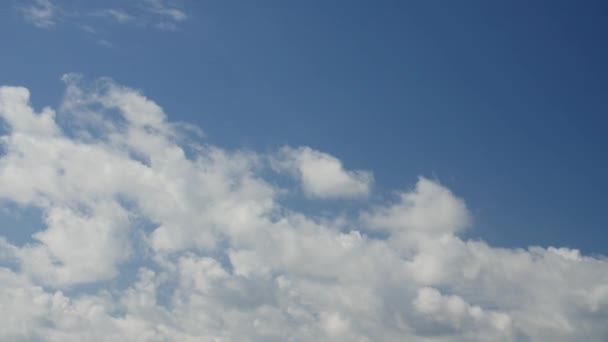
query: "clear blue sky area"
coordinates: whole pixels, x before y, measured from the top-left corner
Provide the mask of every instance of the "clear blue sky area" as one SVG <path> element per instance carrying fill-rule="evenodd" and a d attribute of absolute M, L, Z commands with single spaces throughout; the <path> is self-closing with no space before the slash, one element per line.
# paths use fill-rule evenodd
<path fill-rule="evenodd" d="M 336 155 L 348 168 L 373 170 L 376 179 L 375 196 L 383 197 L 392 190 L 412 188 L 418 175 L 436 178 L 467 201 L 476 221 L 467 234 L 498 246 L 554 245 L 578 248 L 589 254 L 608 254 L 607 182 L 608 168 L 608 2 L 602 1 L 184 1 L 190 17 L 175 31 L 103 24 L 102 18 L 90 17 L 100 23 L 93 34 L 66 17 L 51 29 L 41 29 L 24 21 L 15 1 L 0 2 L 0 84 L 30 87 L 35 107 L 59 104 L 63 91 L 60 75 L 74 71 L 92 79 L 105 75 L 140 90 L 163 107 L 171 119 L 200 125 L 210 143 L 232 148 L 274 150 L 283 145 L 305 145 Z M 84 11 L 85 7 L 111 7 L 111 1 L 65 1 L 73 11 Z"/>

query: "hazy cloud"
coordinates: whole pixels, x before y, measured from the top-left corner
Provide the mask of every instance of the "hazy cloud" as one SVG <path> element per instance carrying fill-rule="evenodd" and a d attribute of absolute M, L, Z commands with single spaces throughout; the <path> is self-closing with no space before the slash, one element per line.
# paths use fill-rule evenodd
<path fill-rule="evenodd" d="M 134 21 L 136 17 L 134 17 L 122 9 L 106 8 L 107 9 L 102 9 L 92 12 L 92 15 L 103 17 L 113 20 L 119 23 L 128 23 Z"/>
<path fill-rule="evenodd" d="M 125 3 L 124 7 L 99 7 L 85 8 L 75 7 L 74 3 L 60 0 L 28 0 L 24 6 L 18 8 L 26 21 L 38 27 L 47 29 L 60 24 L 77 27 L 90 34 L 99 34 L 99 27 L 107 28 L 109 24 L 128 25 L 141 28 L 152 27 L 164 30 L 179 30 L 179 25 L 189 17 L 183 8 L 178 6 L 176 1 L 152 0 L 141 0 Z M 95 17 L 108 19 L 104 22 L 94 21 Z"/>
<path fill-rule="evenodd" d="M 58 12 L 58 8 L 49 0 L 35 0 L 25 6 L 20 8 L 23 14 L 25 20 L 38 27 L 43 28 L 51 28 L 56 24 L 57 20 Z"/>

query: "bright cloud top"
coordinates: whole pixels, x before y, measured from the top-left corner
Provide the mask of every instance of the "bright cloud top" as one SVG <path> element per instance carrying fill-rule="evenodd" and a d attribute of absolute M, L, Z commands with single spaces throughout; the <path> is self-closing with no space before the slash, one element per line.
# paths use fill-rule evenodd
<path fill-rule="evenodd" d="M 286 147 L 269 155 L 246 151 L 234 151 L 198 141 L 184 124 L 170 122 L 161 107 L 137 91 L 104 79 L 85 86 L 77 75 L 67 75 L 67 91 L 59 113 L 47 107 L 38 112 L 31 107 L 29 90 L 18 87 L 0 87 L 0 116 L 4 125 L 0 163 L 0 204 L 40 209 L 43 224 L 27 244 L 11 241 L 10 235 L 21 227 L 2 227 L 0 242 L 0 309 L 12 314 L 0 322 L 0 340 L 99 341 L 462 341 L 605 341 L 608 337 L 608 261 L 602 257 L 587 257 L 572 249 L 531 247 L 527 249 L 494 248 L 481 241 L 467 241 L 457 235 L 471 222 L 465 202 L 437 182 L 421 177 L 411 191 L 403 191 L 393 203 L 372 203 L 353 217 L 304 215 L 282 204 L 283 191 L 271 179 L 277 162 L 299 178 L 306 197 L 315 198 L 361 197 L 369 194 L 372 180 L 369 172 L 346 170 L 336 157 L 305 147 Z"/>
<path fill-rule="evenodd" d="M 342 197 L 347 198 L 363 197 L 369 195 L 373 181 L 373 177 L 370 172 L 362 171 L 351 171 L 345 170 L 340 160 L 326 153 L 320 152 L 307 147 L 294 148 L 284 147 L 280 152 L 279 158 L 276 161 L 277 168 L 285 170 L 291 173 L 300 180 L 304 193 L 310 197 L 323 199 L 338 198 Z"/>

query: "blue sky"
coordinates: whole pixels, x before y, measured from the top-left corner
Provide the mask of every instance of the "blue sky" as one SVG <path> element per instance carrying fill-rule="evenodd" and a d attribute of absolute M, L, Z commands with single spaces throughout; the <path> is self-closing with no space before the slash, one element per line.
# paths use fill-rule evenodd
<path fill-rule="evenodd" d="M 0 2 L 0 85 L 27 87 L 36 112 L 47 106 L 57 109 L 57 124 L 68 133 L 73 113 L 92 113 L 95 105 L 122 112 L 133 127 L 123 102 L 108 104 L 118 98 L 132 96 L 133 88 L 161 107 L 169 122 L 184 122 L 201 128 L 204 134 L 195 144 L 216 146 L 226 153 L 256 154 L 219 168 L 231 176 L 233 171 L 268 192 L 258 181 L 285 188 L 288 195 L 269 201 L 314 219 L 327 218 L 341 232 L 352 232 L 345 222 L 363 222 L 359 230 L 373 237 L 394 235 L 403 220 L 454 234 L 455 244 L 476 241 L 517 254 L 517 248 L 540 246 L 543 252 L 527 250 L 532 256 L 557 250 L 565 258 L 580 255 L 607 255 L 606 202 L 608 100 L 608 6 L 602 1 L 464 1 L 168 1 L 160 0 L 116 1 L 84 1 L 39 0 Z M 30 238 L 41 226 L 54 227 L 45 217 L 63 217 L 57 206 L 9 192 L 0 194 L 4 202 L 0 225 L 22 227 L 18 230 L 2 230 L 11 248 L 38 241 L 69 266 L 69 258 L 53 246 L 53 238 Z M 425 300 L 449 301 L 450 294 L 464 298 L 471 313 L 475 305 L 502 308 L 489 291 L 480 298 L 466 297 L 474 286 L 463 285 L 453 278 L 435 283 L 425 278 L 413 301 L 415 307 L 429 314 Z M 126 262 L 118 252 L 98 277 L 49 275 L 28 264 L 26 252 L 15 252 L 22 271 L 52 289 L 112 279 L 112 267 Z M 418 214 L 398 214 L 401 204 L 424 202 L 427 195 L 438 205 L 424 215 L 449 218 L 451 222 L 418 223 Z M 345 314 L 317 313 L 325 322 L 326 334 L 343 333 L 356 319 Z M 257 164 L 249 159 L 271 160 L 261 176 L 254 181 L 236 164 Z M 537 335 L 529 322 L 520 324 L 511 338 L 569 338 L 565 335 Z M 173 248 L 183 242 L 151 242 L 166 231 L 158 227 L 157 233 L 144 232 L 154 251 Z M 420 336 L 453 330 L 442 322 L 412 327 Z M 605 289 L 599 291 L 595 312 L 606 312 Z M 601 284 L 601 269 L 589 271 L 589 284 Z M 90 218 L 94 227 L 107 214 L 103 206 Z M 163 122 L 151 126 L 171 138 L 171 126 Z M 493 325 L 502 327 L 502 312 L 491 313 Z M 579 337 L 600 338 L 607 332 L 600 329 Z M 65 95 L 66 89 L 81 89 L 82 97 Z M 308 166 L 329 172 L 320 179 Z M 113 151 L 102 137 L 95 137 L 100 146 Z M 232 244 L 218 260 L 239 249 Z M 197 252 L 212 254 L 203 241 Z M 42 185 L 33 192 L 55 194 Z M 170 138 L 157 146 L 161 149 L 173 142 Z M 154 152 L 150 152 L 150 168 L 154 169 Z M 163 262 L 152 268 L 161 275 Z M 84 195 L 97 199 L 94 189 Z M 94 81 L 109 76 L 113 81 Z M 476 326 L 471 331 L 486 331 Z"/>
<path fill-rule="evenodd" d="M 347 166 L 374 170 L 379 190 L 408 187 L 418 174 L 437 178 L 468 200 L 475 217 L 475 228 L 469 232 L 501 246 L 565 245 L 593 253 L 607 253 L 604 208 L 608 187 L 603 179 L 608 167 L 604 152 L 608 142 L 605 132 L 607 104 L 605 100 L 608 50 L 605 42 L 607 8 L 602 2 L 510 2 L 501 4 L 478 1 L 462 3 L 385 1 L 377 4 L 355 1 L 311 1 L 295 3 L 276 1 L 243 4 L 239 2 L 209 1 L 186 4 L 190 18 L 179 25 L 177 32 L 130 24 L 118 25 L 102 18 L 65 18 L 46 30 L 26 23 L 10 1 L 1 5 L 0 35 L 4 43 L 0 66 L 1 84 L 26 85 L 39 95 L 32 101 L 39 106 L 58 102 L 62 91 L 58 80 L 64 72 L 78 72 L 90 77 L 109 76 L 122 83 L 140 89 L 163 106 L 176 119 L 201 125 L 210 140 L 225 146 L 269 150 L 285 144 L 306 144 L 339 156 Z M 111 2 L 74 2 L 72 10 L 113 7 Z M 92 35 L 77 26 L 90 25 L 100 32 Z M 101 46 L 98 41 L 108 41 L 112 47 Z"/>

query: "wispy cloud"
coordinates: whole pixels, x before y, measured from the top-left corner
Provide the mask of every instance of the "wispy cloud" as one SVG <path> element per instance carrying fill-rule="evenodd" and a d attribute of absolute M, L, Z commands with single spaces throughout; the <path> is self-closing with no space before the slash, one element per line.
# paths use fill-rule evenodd
<path fill-rule="evenodd" d="M 106 8 L 108 9 L 102 9 L 91 12 L 91 15 L 103 17 L 110 19 L 119 23 L 128 23 L 134 21 L 136 18 L 122 9 Z"/>
<path fill-rule="evenodd" d="M 111 42 L 107 40 L 103 39 L 99 39 L 97 42 L 97 44 L 103 47 L 110 48 L 114 47 L 114 44 Z"/>
<path fill-rule="evenodd" d="M 184 10 L 171 1 L 157 0 L 139 0 L 127 3 L 124 7 L 92 8 L 73 8 L 74 4 L 69 2 L 57 0 L 29 0 L 25 5 L 19 8 L 25 20 L 37 27 L 47 29 L 61 24 L 79 27 L 89 33 L 99 33 L 98 25 L 106 28 L 110 25 L 128 25 L 139 28 L 148 28 L 152 27 L 163 30 L 178 30 L 180 24 L 187 20 L 188 16 Z M 105 23 L 93 20 L 95 17 L 107 19 Z"/>
<path fill-rule="evenodd" d="M 25 20 L 31 23 L 35 26 L 41 28 L 50 28 L 56 25 L 57 19 L 59 9 L 49 0 L 36 0 L 29 4 L 20 8 L 23 14 Z"/>

